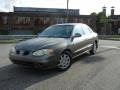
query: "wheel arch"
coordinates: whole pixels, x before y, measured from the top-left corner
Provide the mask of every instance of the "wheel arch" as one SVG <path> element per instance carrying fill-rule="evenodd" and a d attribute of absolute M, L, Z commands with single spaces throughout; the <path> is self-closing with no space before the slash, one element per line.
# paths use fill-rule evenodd
<path fill-rule="evenodd" d="M 71 59 L 73 54 L 72 51 L 70 49 L 64 49 L 62 53 L 66 53 L 70 55 Z"/>

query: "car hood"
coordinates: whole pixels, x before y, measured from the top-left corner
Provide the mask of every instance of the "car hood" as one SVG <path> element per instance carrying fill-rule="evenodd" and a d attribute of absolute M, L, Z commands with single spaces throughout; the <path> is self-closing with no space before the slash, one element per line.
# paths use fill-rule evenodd
<path fill-rule="evenodd" d="M 15 45 L 17 46 L 14 48 L 18 49 L 27 50 L 32 50 L 32 51 L 45 48 L 52 48 L 52 47 L 56 48 L 53 46 L 58 45 L 65 44 L 66 43 L 66 39 L 64 38 L 34 38 L 36 39 L 32 39 L 25 41 L 23 41 Z"/>

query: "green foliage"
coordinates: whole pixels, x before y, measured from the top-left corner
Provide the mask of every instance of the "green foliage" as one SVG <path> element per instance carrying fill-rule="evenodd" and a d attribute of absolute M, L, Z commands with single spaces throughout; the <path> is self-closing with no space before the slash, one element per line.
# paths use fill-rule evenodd
<path fill-rule="evenodd" d="M 41 32 L 46 28 L 49 26 L 42 26 L 40 27 L 35 27 L 32 33 L 34 35 L 35 35 Z"/>
<path fill-rule="evenodd" d="M 97 24 L 101 26 L 103 26 L 107 23 L 107 19 L 106 15 L 102 12 L 99 12 L 98 14 L 94 12 L 90 14 L 93 16 L 96 16 L 97 18 Z"/>
<path fill-rule="evenodd" d="M 100 12 L 97 14 L 95 12 L 91 13 L 92 16 L 96 16 L 97 21 L 96 19 L 96 21 L 97 33 L 102 34 L 102 30 L 105 29 L 106 25 L 107 25 L 108 19 L 106 15 L 105 16 L 104 12 Z"/>
<path fill-rule="evenodd" d="M 7 30 L 0 30 L 0 35 L 8 35 L 9 34 Z"/>
<path fill-rule="evenodd" d="M 101 12 L 97 14 L 97 24 L 101 26 L 103 26 L 107 23 L 107 19 L 106 15 L 102 12 Z"/>
<path fill-rule="evenodd" d="M 97 16 L 97 13 L 94 12 L 90 14 L 93 16 Z"/>

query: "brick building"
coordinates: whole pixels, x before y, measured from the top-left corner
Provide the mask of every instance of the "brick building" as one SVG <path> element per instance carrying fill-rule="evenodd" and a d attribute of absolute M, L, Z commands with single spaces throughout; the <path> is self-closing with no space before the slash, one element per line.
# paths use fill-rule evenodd
<path fill-rule="evenodd" d="M 109 16 L 109 17 L 108 21 L 110 29 L 109 30 L 109 34 L 120 34 L 120 15 L 113 15 Z"/>
<path fill-rule="evenodd" d="M 79 15 L 79 9 L 69 9 L 69 12 L 65 9 L 61 9 L 47 8 L 37 8 L 21 7 L 14 7 L 14 12 L 5 13 L 3 12 L 0 13 L 0 34 L 10 34 L 14 35 L 15 34 L 19 35 L 23 34 L 21 35 L 30 34 L 37 34 L 35 33 L 40 32 L 45 28 L 51 25 L 56 24 L 69 22 L 70 23 L 80 23 L 80 22 L 88 24 L 89 26 L 95 30 L 96 30 L 96 18 L 95 16 L 85 15 Z M 67 14 L 68 12 L 69 13 L 68 20 L 67 18 Z"/>
<path fill-rule="evenodd" d="M 111 7 L 111 14 L 108 18 L 108 23 L 107 24 L 108 26 L 107 27 L 106 34 L 111 35 L 112 34 L 116 34 L 114 35 L 120 34 L 120 15 L 116 15 L 114 14 L 115 8 L 116 7 Z"/>

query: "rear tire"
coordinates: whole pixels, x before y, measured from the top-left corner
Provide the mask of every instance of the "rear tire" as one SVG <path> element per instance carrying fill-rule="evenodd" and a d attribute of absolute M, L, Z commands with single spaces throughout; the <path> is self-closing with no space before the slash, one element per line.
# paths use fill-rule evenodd
<path fill-rule="evenodd" d="M 90 55 L 94 55 L 96 53 L 97 49 L 97 43 L 95 41 L 92 46 L 92 49 L 88 52 L 90 52 Z"/>
<path fill-rule="evenodd" d="M 71 57 L 69 53 L 70 52 L 65 52 L 61 54 L 59 58 L 59 64 L 57 65 L 58 69 L 58 70 L 62 71 L 66 71 L 67 70 L 71 67 L 71 62 L 72 64 L 71 59 Z"/>

